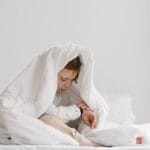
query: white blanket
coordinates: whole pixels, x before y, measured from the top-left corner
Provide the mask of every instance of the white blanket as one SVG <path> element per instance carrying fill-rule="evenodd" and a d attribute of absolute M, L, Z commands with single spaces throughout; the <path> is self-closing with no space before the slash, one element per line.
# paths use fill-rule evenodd
<path fill-rule="evenodd" d="M 92 132 L 94 133 L 87 134 L 89 133 L 87 131 L 86 137 L 87 137 L 92 140 L 102 145 L 109 146 L 133 146 L 137 144 L 136 142 L 136 138 L 142 138 L 142 143 L 143 145 L 150 144 L 150 125 L 148 122 L 147 124 L 135 125 L 136 124 L 128 125 L 120 125 L 112 127 L 105 129 L 100 130 L 96 129 Z M 107 125 L 107 122 L 106 123 Z"/>
<path fill-rule="evenodd" d="M 76 141 L 72 139 L 68 136 L 63 134 L 51 127 L 49 127 L 37 119 L 47 110 L 51 104 L 53 102 L 57 87 L 57 75 L 60 70 L 64 68 L 67 63 L 74 58 L 79 55 L 83 64 L 79 76 L 77 84 L 73 84 L 73 88 L 79 91 L 80 97 L 96 112 L 97 116 L 97 129 L 103 129 L 103 125 L 106 119 L 108 108 L 103 98 L 97 91 L 94 86 L 93 79 L 93 58 L 91 52 L 89 48 L 85 48 L 77 45 L 71 44 L 66 45 L 54 47 L 35 58 L 20 74 L 16 77 L 0 95 L 0 128 L 5 129 L 6 133 L 10 136 L 13 143 L 20 144 L 57 144 L 78 145 Z M 71 93 L 64 97 L 69 99 Z M 90 131 L 92 134 L 92 129 L 88 132 L 90 136 Z"/>

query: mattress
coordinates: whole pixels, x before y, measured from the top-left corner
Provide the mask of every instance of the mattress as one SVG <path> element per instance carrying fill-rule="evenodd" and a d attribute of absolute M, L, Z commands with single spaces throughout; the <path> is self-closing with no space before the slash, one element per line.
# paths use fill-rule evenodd
<path fill-rule="evenodd" d="M 98 147 L 82 146 L 83 147 L 79 146 L 74 146 L 58 145 L 0 145 L 0 150 L 117 150 L 132 149 L 137 150 L 135 149 L 142 150 L 150 150 L 150 145 L 145 145 L 129 146 L 113 147 Z"/>

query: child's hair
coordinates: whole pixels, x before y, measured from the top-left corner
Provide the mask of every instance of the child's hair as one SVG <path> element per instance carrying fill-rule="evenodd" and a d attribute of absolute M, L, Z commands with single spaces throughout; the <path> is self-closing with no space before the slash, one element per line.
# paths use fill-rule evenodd
<path fill-rule="evenodd" d="M 78 73 L 75 79 L 74 79 L 77 84 L 77 79 L 80 72 L 80 71 L 82 64 L 79 56 L 78 56 L 69 62 L 68 63 L 64 68 L 70 70 L 74 70 L 78 72 Z"/>

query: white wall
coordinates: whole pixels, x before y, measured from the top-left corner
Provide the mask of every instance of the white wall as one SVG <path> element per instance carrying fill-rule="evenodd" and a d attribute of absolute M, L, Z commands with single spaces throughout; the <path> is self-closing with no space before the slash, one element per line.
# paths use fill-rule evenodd
<path fill-rule="evenodd" d="M 149 62 L 150 55 L 149 48 L 150 32 L 149 28 L 150 22 L 149 18 L 150 14 L 150 4 L 148 0 L 12 0 L 0 0 L 0 69 L 1 67 L 0 76 L 0 91 L 15 77 L 17 73 L 21 71 L 32 58 L 40 52 L 48 49 L 53 44 L 66 42 L 67 40 L 92 47 L 95 58 L 95 79 L 98 90 L 103 92 L 110 91 L 122 92 L 123 91 L 131 92 L 134 99 L 133 109 L 137 117 L 137 122 L 141 123 L 150 121 L 150 113 L 149 109 L 150 103 L 149 98 L 150 100 L 150 81 L 149 77 L 150 73 L 150 60 Z"/>

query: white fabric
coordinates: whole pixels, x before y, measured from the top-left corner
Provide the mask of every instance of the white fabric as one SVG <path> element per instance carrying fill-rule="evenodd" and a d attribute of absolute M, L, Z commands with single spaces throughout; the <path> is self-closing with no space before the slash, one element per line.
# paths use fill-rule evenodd
<path fill-rule="evenodd" d="M 123 146 L 136 145 L 136 139 L 137 137 L 141 137 L 142 139 L 142 144 L 150 144 L 150 124 L 137 125 L 133 124 L 134 125 L 127 125 L 125 126 L 121 125 L 117 127 L 117 125 L 115 128 L 115 126 L 111 128 L 97 131 L 95 131 L 95 133 L 89 135 L 89 138 L 94 141 L 100 144 L 108 146 Z M 88 138 L 88 135 L 87 136 Z"/>
<path fill-rule="evenodd" d="M 62 106 L 56 107 L 53 103 L 50 108 L 46 113 L 47 114 L 55 116 L 58 118 L 60 118 L 62 120 L 66 123 L 70 121 L 75 120 L 79 118 L 81 114 L 80 110 L 76 105 L 66 106 Z"/>
<path fill-rule="evenodd" d="M 64 68 L 67 63 L 74 58 L 79 55 L 83 64 L 79 76 L 78 80 L 78 84 L 74 84 L 73 87 L 68 94 L 64 95 L 64 99 L 73 99 L 72 94 L 75 88 L 79 92 L 80 96 L 97 114 L 98 123 L 97 124 L 97 128 L 102 129 L 107 115 L 108 108 L 103 98 L 99 94 L 95 88 L 93 82 L 93 59 L 90 49 L 86 48 L 72 44 L 67 45 L 54 47 L 35 58 L 30 65 L 29 65 L 17 76 L 15 80 L 10 83 L 0 96 L 0 127 L 6 129 L 12 138 L 16 139 L 14 143 L 21 144 L 50 144 L 54 143 L 76 145 L 78 144 L 72 139 L 65 140 L 61 140 L 65 138 L 62 134 L 58 134 L 53 128 L 49 128 L 38 120 L 36 119 L 39 117 L 48 110 L 48 109 L 53 102 L 56 93 L 57 83 L 57 75 L 60 70 Z M 53 136 L 57 133 L 57 136 Z"/>
<path fill-rule="evenodd" d="M 60 96 L 64 94 L 56 94 L 56 95 L 53 102 L 52 103 L 48 109 L 46 113 L 47 114 L 55 116 L 58 118 L 59 118 L 65 122 L 66 123 L 70 121 L 75 120 L 79 118 L 81 114 L 80 109 L 76 106 L 75 102 L 73 102 L 70 100 L 63 100 L 62 96 Z M 68 101 L 70 102 L 67 102 Z"/>
<path fill-rule="evenodd" d="M 2 143 L 3 144 L 36 144 L 34 145 L 42 143 L 43 144 L 52 144 L 73 145 L 77 145 L 79 144 L 68 135 L 67 134 L 63 134 L 61 131 L 57 130 L 56 129 L 45 124 L 39 120 L 35 118 L 25 115 L 17 111 L 13 110 L 11 111 L 7 111 L 1 115 L 1 120 L 4 122 L 1 122 L 1 125 L 5 127 L 6 130 L 8 135 L 7 138 L 10 137 L 11 139 L 9 143 Z M 6 141 L 7 142 L 9 142 L 8 141 L 4 140 L 2 142 Z M 6 137 L 7 136 L 3 137 L 6 138 Z"/>
<path fill-rule="evenodd" d="M 127 146 L 111 147 L 99 147 L 83 146 L 77 146 L 79 147 L 75 146 L 61 145 L 0 145 L 0 150 L 148 150 L 150 149 L 150 145 L 141 145 L 131 146 Z"/>
<path fill-rule="evenodd" d="M 135 116 L 132 109 L 132 100 L 133 100 L 130 93 L 126 92 L 106 92 L 108 93 L 103 93 L 103 95 L 109 107 L 109 112 L 108 114 L 107 121 L 114 123 L 120 124 L 122 125 L 126 125 L 133 124 L 135 120 Z"/>

